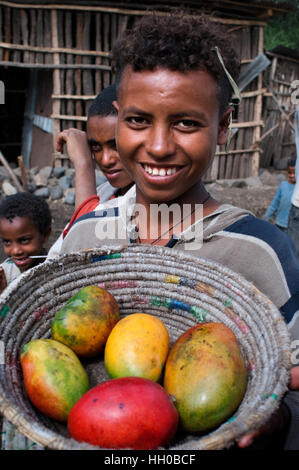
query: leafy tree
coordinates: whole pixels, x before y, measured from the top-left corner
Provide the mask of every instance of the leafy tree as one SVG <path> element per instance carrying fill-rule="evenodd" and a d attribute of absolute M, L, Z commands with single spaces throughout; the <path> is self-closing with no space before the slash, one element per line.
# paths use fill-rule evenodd
<path fill-rule="evenodd" d="M 274 18 L 270 20 L 265 28 L 265 49 L 270 50 L 280 45 L 299 50 L 299 0 L 273 0 L 273 3 L 286 3 L 294 7 L 294 11 L 284 15 Z"/>

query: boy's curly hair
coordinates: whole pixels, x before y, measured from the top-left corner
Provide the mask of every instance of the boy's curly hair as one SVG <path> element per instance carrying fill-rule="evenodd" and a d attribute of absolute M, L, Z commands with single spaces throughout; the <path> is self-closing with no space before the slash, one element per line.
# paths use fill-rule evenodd
<path fill-rule="evenodd" d="M 134 71 L 151 70 L 160 67 L 183 72 L 194 70 L 203 69 L 211 73 L 218 83 L 218 98 L 220 102 L 220 110 L 224 110 L 230 101 L 232 93 L 232 88 L 214 49 L 217 45 L 221 53 L 224 63 L 231 76 L 236 80 L 238 77 L 240 64 L 232 45 L 233 39 L 223 26 L 213 21 L 206 15 L 192 16 L 184 12 L 180 14 L 176 12 L 161 16 L 154 13 L 144 16 L 130 29 L 125 30 L 122 36 L 116 43 L 112 51 L 114 68 L 117 86 L 119 85 L 124 68 L 129 64 Z"/>
<path fill-rule="evenodd" d="M 116 84 L 111 84 L 100 92 L 94 100 L 91 105 L 88 112 L 88 118 L 95 116 L 99 116 L 104 117 L 112 115 L 112 116 L 116 116 L 117 114 L 116 110 L 113 105 L 113 101 L 117 100 L 116 88 Z"/>
<path fill-rule="evenodd" d="M 52 221 L 50 209 L 46 201 L 42 198 L 28 192 L 22 192 L 7 197 L 0 202 L 0 218 L 5 218 L 9 220 L 13 219 L 15 217 L 28 217 L 34 224 L 43 236 L 51 226 L 51 221 Z"/>

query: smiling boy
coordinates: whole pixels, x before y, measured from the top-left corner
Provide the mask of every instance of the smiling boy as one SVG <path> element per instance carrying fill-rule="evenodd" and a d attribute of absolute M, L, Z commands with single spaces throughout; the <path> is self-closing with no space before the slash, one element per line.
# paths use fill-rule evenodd
<path fill-rule="evenodd" d="M 62 246 L 62 253 L 99 246 L 109 243 L 123 244 L 122 238 L 104 232 L 105 225 L 121 225 L 123 209 L 128 207 L 133 216 L 136 236 L 127 241 L 167 246 L 185 250 L 189 249 L 195 238 L 197 226 L 202 228 L 203 245 L 193 250 L 192 254 L 221 263 L 243 276 L 270 298 L 281 311 L 290 328 L 293 339 L 299 338 L 299 267 L 294 255 L 294 246 L 286 235 L 272 225 L 253 216 L 250 212 L 216 201 L 205 189 L 202 179 L 213 159 L 217 145 L 226 144 L 229 132 L 229 124 L 233 107 L 230 102 L 232 93 L 231 77 L 238 78 L 239 64 L 227 34 L 218 25 L 204 17 L 192 17 L 182 14 L 162 16 L 150 15 L 144 18 L 133 28 L 126 31 L 114 49 L 118 95 L 116 106 L 118 111 L 117 146 L 123 164 L 136 185 L 128 191 L 126 195 L 87 214 L 73 226 Z M 271 445 L 294 449 L 298 448 L 299 405 L 298 392 L 289 392 L 278 412 L 266 427 L 275 431 Z M 163 223 L 161 217 L 151 218 L 152 205 L 164 203 L 169 209 L 174 205 L 180 208 L 181 217 L 170 217 L 167 224 Z M 248 446 L 261 432 L 257 432 L 243 438 L 239 443 L 240 448 Z M 183 213 L 187 206 L 189 213 L 188 224 L 182 228 Z M 131 209 L 135 202 L 144 209 L 142 218 L 139 212 Z M 84 229 L 86 236 L 84 241 L 77 236 Z M 224 67 L 217 52 L 221 51 Z"/>

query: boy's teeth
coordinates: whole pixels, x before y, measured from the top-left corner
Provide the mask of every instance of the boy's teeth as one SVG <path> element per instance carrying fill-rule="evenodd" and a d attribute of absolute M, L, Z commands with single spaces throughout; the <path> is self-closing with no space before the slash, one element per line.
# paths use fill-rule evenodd
<path fill-rule="evenodd" d="M 153 168 L 147 165 L 144 165 L 145 171 L 148 173 L 153 175 L 154 176 L 164 176 L 173 174 L 176 172 L 176 168 L 159 168 L 155 167 Z"/>

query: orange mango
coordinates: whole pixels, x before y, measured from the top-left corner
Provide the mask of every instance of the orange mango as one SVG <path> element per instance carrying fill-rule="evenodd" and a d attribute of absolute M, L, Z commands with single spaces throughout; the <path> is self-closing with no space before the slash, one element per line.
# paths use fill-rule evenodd
<path fill-rule="evenodd" d="M 21 352 L 20 358 L 24 381 L 26 391 L 31 401 L 41 412 L 54 419 L 62 422 L 66 422 L 71 409 L 80 397 L 86 393 L 89 388 L 89 379 L 80 361 L 74 352 L 62 343 L 49 339 L 37 339 L 31 341 L 24 346 Z"/>

